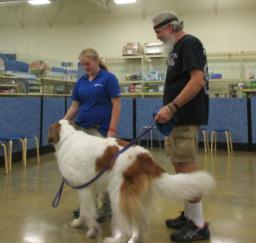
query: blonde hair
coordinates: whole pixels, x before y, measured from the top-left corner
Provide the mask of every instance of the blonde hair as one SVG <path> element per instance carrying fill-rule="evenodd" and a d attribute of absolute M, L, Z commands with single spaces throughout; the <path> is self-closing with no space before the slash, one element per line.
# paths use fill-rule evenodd
<path fill-rule="evenodd" d="M 108 69 L 104 62 L 101 59 L 98 53 L 95 49 L 89 48 L 82 50 L 81 53 L 79 55 L 79 60 L 82 57 L 87 57 L 96 61 L 99 63 L 99 67 L 104 70 L 108 71 Z"/>

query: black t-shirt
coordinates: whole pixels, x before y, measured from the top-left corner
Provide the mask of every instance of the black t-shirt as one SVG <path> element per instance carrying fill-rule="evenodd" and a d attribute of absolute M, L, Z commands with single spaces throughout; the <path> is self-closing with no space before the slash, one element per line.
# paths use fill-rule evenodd
<path fill-rule="evenodd" d="M 208 74 L 208 69 L 205 49 L 200 41 L 195 37 L 191 35 L 184 35 L 175 45 L 172 52 L 169 55 L 167 59 L 167 72 L 164 91 L 163 101 L 164 105 L 165 105 L 173 101 L 186 85 L 190 78 L 190 71 L 195 70 L 200 70 L 204 72 L 205 76 L 206 84 L 194 98 L 176 112 L 176 116 L 178 120 L 178 125 L 206 125 L 208 122 L 209 105 L 208 86 L 207 76 Z"/>

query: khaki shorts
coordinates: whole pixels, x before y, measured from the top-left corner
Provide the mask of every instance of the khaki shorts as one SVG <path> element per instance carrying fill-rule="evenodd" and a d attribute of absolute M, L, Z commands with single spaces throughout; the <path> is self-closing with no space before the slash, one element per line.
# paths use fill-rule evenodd
<path fill-rule="evenodd" d="M 173 163 L 181 163 L 196 162 L 197 148 L 198 126 L 194 126 L 192 125 L 190 126 L 178 126 L 174 128 L 172 132 L 169 136 L 165 138 L 165 150 L 168 155 L 170 155 L 171 159 Z"/>
<path fill-rule="evenodd" d="M 81 130 L 85 131 L 87 134 L 99 137 L 105 137 L 95 128 L 81 128 Z"/>

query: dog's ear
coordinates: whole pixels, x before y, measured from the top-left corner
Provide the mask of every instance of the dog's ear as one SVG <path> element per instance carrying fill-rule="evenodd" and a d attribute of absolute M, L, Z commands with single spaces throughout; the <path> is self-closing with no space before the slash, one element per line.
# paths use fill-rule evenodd
<path fill-rule="evenodd" d="M 58 122 L 57 122 L 53 124 L 49 127 L 48 134 L 48 143 L 52 143 L 55 144 L 59 142 L 60 136 L 60 132 L 61 124 Z"/>

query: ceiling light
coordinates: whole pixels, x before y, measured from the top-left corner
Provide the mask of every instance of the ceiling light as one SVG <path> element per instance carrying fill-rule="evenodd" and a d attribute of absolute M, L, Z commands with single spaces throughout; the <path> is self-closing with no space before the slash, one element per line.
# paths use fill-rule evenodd
<path fill-rule="evenodd" d="M 28 0 L 28 3 L 34 5 L 42 5 L 51 3 L 50 0 Z"/>
<path fill-rule="evenodd" d="M 113 1 L 117 4 L 129 4 L 136 3 L 136 0 L 115 0 Z"/>

